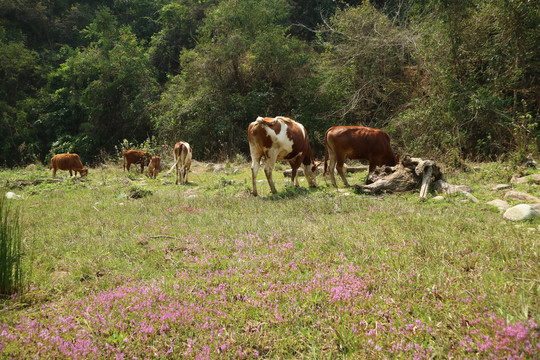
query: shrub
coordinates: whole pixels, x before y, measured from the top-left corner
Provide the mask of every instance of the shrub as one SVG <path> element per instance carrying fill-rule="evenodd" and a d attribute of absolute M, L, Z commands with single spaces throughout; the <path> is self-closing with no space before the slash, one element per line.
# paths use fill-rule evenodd
<path fill-rule="evenodd" d="M 19 220 L 19 213 L 11 208 L 3 195 L 0 199 L 0 296 L 8 296 L 22 290 L 22 270 L 21 261 L 22 257 L 21 242 L 21 230 Z"/>

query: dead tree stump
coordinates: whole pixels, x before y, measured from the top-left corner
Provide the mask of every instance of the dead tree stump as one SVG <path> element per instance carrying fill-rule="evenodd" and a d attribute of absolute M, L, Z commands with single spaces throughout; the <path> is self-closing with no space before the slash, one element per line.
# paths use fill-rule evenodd
<path fill-rule="evenodd" d="M 424 200 L 428 192 L 430 182 L 442 179 L 442 174 L 438 166 L 432 161 L 419 158 L 413 158 L 407 155 L 402 160 L 398 165 L 392 167 L 388 166 L 377 167 L 368 177 L 367 185 L 353 185 L 359 192 L 372 193 L 379 193 L 384 191 L 392 193 L 397 192 L 405 192 L 420 188 L 420 200 Z"/>

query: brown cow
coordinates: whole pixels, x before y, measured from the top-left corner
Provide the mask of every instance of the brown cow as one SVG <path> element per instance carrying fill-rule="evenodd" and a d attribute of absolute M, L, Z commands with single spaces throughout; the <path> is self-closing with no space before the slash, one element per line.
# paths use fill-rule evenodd
<path fill-rule="evenodd" d="M 125 172 L 126 168 L 129 172 L 131 164 L 141 164 L 141 175 L 144 171 L 144 167 L 148 165 L 151 159 L 152 155 L 148 152 L 137 150 L 126 150 L 123 154 L 123 167 Z"/>
<path fill-rule="evenodd" d="M 160 161 L 160 157 L 156 155 L 157 156 L 152 156 L 151 160 L 148 166 L 148 172 L 147 176 L 156 179 L 156 178 L 158 174 L 160 170 L 161 171 Z"/>
<path fill-rule="evenodd" d="M 176 143 L 173 151 L 175 162 L 167 173 L 170 173 L 176 166 L 176 180 L 175 184 L 178 184 L 178 180 L 180 176 L 180 182 L 182 185 L 188 182 L 188 174 L 190 169 L 192 158 L 192 148 L 187 142 L 181 141 Z"/>
<path fill-rule="evenodd" d="M 88 175 L 88 169 L 83 166 L 78 154 L 72 153 L 74 154 L 57 154 L 52 157 L 49 169 L 53 169 L 53 177 L 55 177 L 58 169 L 63 170 L 68 170 L 71 176 L 73 176 L 73 172 L 75 172 L 75 177 L 78 171 L 81 177 Z"/>
<path fill-rule="evenodd" d="M 277 193 L 272 177 L 272 171 L 276 161 L 288 161 L 292 167 L 291 182 L 297 187 L 299 186 L 297 176 L 296 178 L 298 168 L 302 165 L 309 186 L 316 187 L 316 176 L 318 173 L 318 165 L 314 161 L 308 137 L 304 127 L 300 124 L 289 118 L 279 116 L 275 118 L 265 118 L 259 117 L 248 126 L 248 134 L 252 164 L 253 195 L 257 196 L 256 178 L 260 166 L 260 161 L 263 156 L 266 158 L 264 169 L 272 193 Z"/>
<path fill-rule="evenodd" d="M 369 173 L 367 178 L 374 171 L 377 166 L 385 165 L 392 166 L 396 165 L 399 161 L 398 157 L 393 151 L 390 145 L 390 139 L 387 133 L 382 130 L 367 127 L 355 126 L 337 126 L 327 129 L 325 136 L 325 146 L 324 175 L 326 177 L 327 169 L 327 161 L 329 157 L 330 162 L 329 169 L 332 185 L 337 188 L 338 187 L 335 179 L 334 170 L 336 168 L 345 185 L 349 186 L 343 169 L 345 158 L 361 160 L 367 160 L 369 163 Z"/>

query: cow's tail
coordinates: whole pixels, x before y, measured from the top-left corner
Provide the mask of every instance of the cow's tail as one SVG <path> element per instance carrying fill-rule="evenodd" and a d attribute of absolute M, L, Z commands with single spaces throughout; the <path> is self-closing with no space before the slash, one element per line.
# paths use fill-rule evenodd
<path fill-rule="evenodd" d="M 53 160 L 51 157 L 51 161 L 49 166 L 49 170 L 51 170 L 53 167 Z"/>
<path fill-rule="evenodd" d="M 179 154 L 177 159 L 176 152 L 174 152 L 174 155 L 175 161 L 171 168 L 168 170 L 166 174 L 170 174 L 174 169 L 177 165 L 181 157 L 182 151 L 184 146 L 182 143 L 179 149 Z"/>
<path fill-rule="evenodd" d="M 324 140 L 325 146 L 325 150 L 324 165 L 323 178 L 326 178 L 327 170 L 328 152 L 328 133 L 330 129 L 328 129 L 325 134 Z"/>
<path fill-rule="evenodd" d="M 124 153 L 123 155 L 123 168 L 125 172 L 126 169 L 126 157 Z"/>

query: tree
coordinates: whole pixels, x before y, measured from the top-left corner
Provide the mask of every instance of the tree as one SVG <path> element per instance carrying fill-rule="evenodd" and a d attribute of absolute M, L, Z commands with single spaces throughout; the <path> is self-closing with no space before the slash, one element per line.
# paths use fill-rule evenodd
<path fill-rule="evenodd" d="M 320 91 L 335 99 L 332 111 L 340 123 L 361 124 L 379 127 L 387 125 L 390 118 L 402 110 L 414 92 L 413 86 L 406 74 L 407 67 L 414 64 L 411 60 L 412 43 L 410 39 L 411 35 L 408 31 L 393 24 L 388 17 L 375 8 L 368 1 L 359 6 L 336 11 L 335 15 L 320 28 L 319 33 L 321 44 L 326 51 L 322 55 L 319 68 L 323 81 Z"/>
<path fill-rule="evenodd" d="M 521 148 L 522 155 L 538 149 L 538 87 L 535 80 L 538 76 L 539 6 L 522 0 L 509 1 L 488 1 L 470 1 L 465 3 L 443 2 L 435 6 L 432 16 L 420 19 L 417 25 L 419 38 L 414 56 L 418 62 L 424 75 L 422 83 L 424 97 L 415 100 L 406 112 L 400 115 L 394 123 L 403 143 L 414 143 L 416 148 L 427 152 L 439 149 L 443 153 L 450 153 L 455 162 L 463 157 L 491 159 L 507 154 L 512 149 Z M 431 138 L 421 135 L 419 129 L 430 134 Z M 531 114 L 530 108 L 537 109 Z"/>
<path fill-rule="evenodd" d="M 181 70 L 180 63 L 180 54 L 183 49 L 191 49 L 195 47 L 198 28 L 203 24 L 203 20 L 205 16 L 205 10 L 217 2 L 213 0 L 209 1 L 187 0 L 172 2 L 163 6 L 158 12 L 159 15 L 157 21 L 161 26 L 161 30 L 153 35 L 149 51 L 152 64 L 158 69 L 160 82 L 165 82 L 168 76 L 173 76 L 179 74 Z"/>
<path fill-rule="evenodd" d="M 248 152 L 247 137 L 238 134 L 245 134 L 248 124 L 261 115 L 291 114 L 299 103 L 300 83 L 310 70 L 311 53 L 304 43 L 287 35 L 288 5 L 282 0 L 228 0 L 222 2 L 208 13 L 203 26 L 200 30 L 197 46 L 190 50 L 183 50 L 181 57 L 182 73 L 174 78 L 162 96 L 155 122 L 157 128 L 171 141 L 178 141 L 177 134 L 190 143 L 201 157 L 223 157 L 239 151 Z"/>
<path fill-rule="evenodd" d="M 71 144 L 80 144 L 83 148 L 74 149 L 87 161 L 95 158 L 100 150 L 110 151 L 125 138 L 141 141 L 150 135 L 151 126 L 149 108 L 157 93 L 156 81 L 147 55 L 139 44 L 129 27 L 118 27 L 114 16 L 108 8 L 103 8 L 97 12 L 95 20 L 84 31 L 87 38 L 91 41 L 88 47 L 80 50 L 75 50 L 54 74 L 51 79 L 51 111 L 55 116 L 43 116 L 42 120 L 46 128 L 55 128 L 56 123 L 68 125 L 70 129 L 64 134 L 55 134 L 54 140 L 66 135 L 65 140 Z"/>
<path fill-rule="evenodd" d="M 32 84 L 37 83 L 39 66 L 37 60 L 37 53 L 28 49 L 22 41 L 8 39 L 4 29 L 0 27 L 0 76 L 1 80 L 0 85 L 0 133 L 2 133 L 2 141 L 0 151 L 0 164 L 11 165 L 25 161 L 31 161 L 40 152 L 35 143 L 36 139 L 36 134 L 33 130 L 28 114 L 30 110 L 32 101 L 28 98 L 34 95 L 35 89 Z"/>

